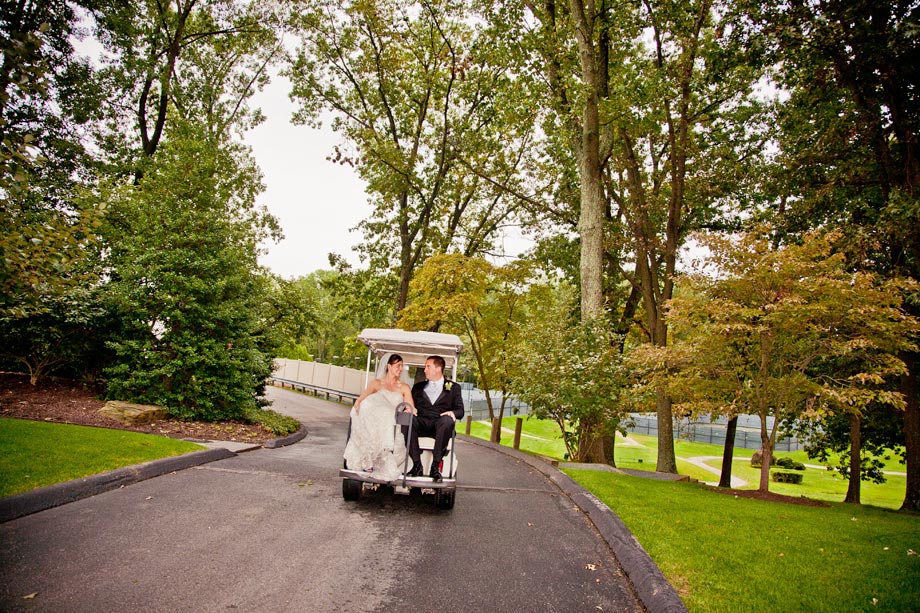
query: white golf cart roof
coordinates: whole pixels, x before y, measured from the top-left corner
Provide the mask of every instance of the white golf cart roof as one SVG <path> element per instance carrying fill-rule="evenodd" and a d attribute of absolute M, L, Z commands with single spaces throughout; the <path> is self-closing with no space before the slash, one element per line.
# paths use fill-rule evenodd
<path fill-rule="evenodd" d="M 366 328 L 357 336 L 358 340 L 368 346 L 370 352 L 378 359 L 388 353 L 399 353 L 406 365 L 423 366 L 427 358 L 432 355 L 438 355 L 444 358 L 447 367 L 455 371 L 459 356 L 463 348 L 463 343 L 457 335 L 423 331 L 407 331 L 395 329 Z"/>

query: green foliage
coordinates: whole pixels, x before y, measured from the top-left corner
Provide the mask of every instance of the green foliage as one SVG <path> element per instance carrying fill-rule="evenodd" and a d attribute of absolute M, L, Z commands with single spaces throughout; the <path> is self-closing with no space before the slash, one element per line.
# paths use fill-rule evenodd
<path fill-rule="evenodd" d="M 609 323 L 603 319 L 586 319 L 579 321 L 573 314 L 575 303 L 574 291 L 569 285 L 554 289 L 538 288 L 532 290 L 532 297 L 538 296 L 539 309 L 534 308 L 518 333 L 520 342 L 511 349 L 511 359 L 518 365 L 509 389 L 531 407 L 535 416 L 552 419 L 559 425 L 569 457 L 580 462 L 588 453 L 590 444 L 601 434 L 612 435 L 629 408 L 625 400 L 626 375 L 622 362 L 617 338 L 610 331 Z"/>
<path fill-rule="evenodd" d="M 0 319 L 7 330 L 19 326 L 16 321 L 58 308 L 71 292 L 94 282 L 92 261 L 96 248 L 96 230 L 100 211 L 83 201 L 82 193 L 94 165 L 79 134 L 99 100 L 94 100 L 88 65 L 74 54 L 71 41 L 76 32 L 75 3 L 50 0 L 44 2 L 4 3 L 0 25 L 3 60 L 0 64 Z"/>
<path fill-rule="evenodd" d="M 252 206 L 258 177 L 245 159 L 234 155 L 232 149 L 213 147 L 191 126 L 175 133 L 147 166 L 141 183 L 112 191 L 106 235 L 111 251 L 107 260 L 110 279 L 103 292 L 111 313 L 125 323 L 124 333 L 108 343 L 116 357 L 106 370 L 108 397 L 163 405 L 178 418 L 209 420 L 238 419 L 258 405 L 257 397 L 271 368 L 272 338 L 266 334 L 261 295 L 264 285 L 256 260 L 256 246 L 272 227 L 270 218 Z"/>
<path fill-rule="evenodd" d="M 775 465 L 784 468 L 792 470 L 805 471 L 805 465 L 788 457 L 780 457 L 776 458 Z"/>
<path fill-rule="evenodd" d="M 518 169 L 530 151 L 530 136 L 534 128 L 533 111 L 518 103 L 519 89 L 504 58 L 495 48 L 502 38 L 477 17 L 472 2 L 401 2 L 394 0 L 343 3 L 335 0 L 305 1 L 291 20 L 301 42 L 287 73 L 293 84 L 292 98 L 300 104 L 295 120 L 314 125 L 331 112 L 332 126 L 346 141 L 335 150 L 334 161 L 352 166 L 367 183 L 375 210 L 358 226 L 365 236 L 360 249 L 373 271 L 393 272 L 397 291 L 391 296 L 394 312 L 406 306 L 409 283 L 416 269 L 429 255 L 455 250 L 470 256 L 490 251 L 498 233 L 517 207 L 518 199 L 495 184 L 520 185 Z"/>
<path fill-rule="evenodd" d="M 37 488 L 149 461 L 205 449 L 198 444 L 169 438 L 119 430 L 4 418 L 0 418 L 0 497 L 10 496 Z"/>
<path fill-rule="evenodd" d="M 905 451 L 902 413 L 894 408 L 876 403 L 871 403 L 863 409 L 860 425 L 860 472 L 862 481 L 881 484 L 887 480 L 883 471 L 886 467 L 886 461 L 894 457 L 899 459 L 903 468 Z M 815 459 L 823 463 L 834 464 L 840 475 L 848 480 L 850 473 L 850 416 L 845 413 L 824 416 L 822 420 L 800 420 L 787 429 L 802 441 L 809 458 Z"/>
<path fill-rule="evenodd" d="M 529 263 L 521 261 L 502 267 L 496 266 L 481 258 L 471 258 L 458 254 L 432 255 L 421 267 L 410 285 L 410 305 L 401 312 L 397 324 L 400 328 L 423 330 L 434 329 L 459 334 L 466 338 L 474 358 L 480 386 L 486 393 L 491 419 L 500 416 L 504 410 L 504 403 L 498 412 L 493 407 L 490 391 L 500 391 L 504 402 L 510 379 L 517 370 L 517 364 L 508 357 L 507 349 L 518 341 L 521 326 L 528 316 L 525 291 L 531 270 Z"/>
<path fill-rule="evenodd" d="M 207 2 L 164 3 L 160 2 L 125 3 L 121 2 L 101 3 L 93 5 L 94 33 L 103 46 L 105 62 L 94 77 L 107 94 L 95 135 L 108 161 L 121 172 L 131 173 L 138 179 L 143 173 L 144 158 L 155 155 L 162 141 L 168 138 L 173 122 L 198 122 L 206 127 L 207 133 L 201 136 L 216 142 L 257 125 L 263 118 L 261 112 L 248 106 L 249 98 L 266 82 L 269 63 L 278 52 L 277 39 L 280 30 L 275 5 L 267 9 L 260 3 L 243 0 L 214 0 Z"/>
<path fill-rule="evenodd" d="M 835 234 L 810 233 L 802 243 L 775 248 L 771 240 L 758 233 L 747 233 L 735 241 L 717 236 L 708 241 L 715 273 L 689 275 L 686 280 L 691 290 L 670 302 L 669 317 L 675 332 L 673 346 L 665 351 L 643 349 L 634 353 L 635 363 L 651 375 L 645 384 L 668 385 L 672 396 L 683 401 L 686 410 L 726 414 L 751 413 L 760 415 L 764 453 L 770 455 L 781 422 L 805 418 L 819 418 L 831 412 L 859 412 L 872 402 L 902 407 L 905 399 L 881 385 L 905 371 L 897 352 L 912 349 L 911 335 L 917 331 L 918 322 L 900 311 L 902 285 L 881 280 L 871 273 L 854 273 L 846 268 L 843 256 L 832 252 Z M 768 488 L 767 469 L 763 467 L 761 489 Z M 767 416 L 776 417 L 773 428 L 767 429 Z"/>
<path fill-rule="evenodd" d="M 779 483 L 801 484 L 804 476 L 801 472 L 796 472 L 773 470 L 771 473 L 772 480 Z"/>
<path fill-rule="evenodd" d="M 247 411 L 245 418 L 247 422 L 258 424 L 276 436 L 285 436 L 297 432 L 301 427 L 301 423 L 293 418 L 268 409 L 256 409 Z"/>

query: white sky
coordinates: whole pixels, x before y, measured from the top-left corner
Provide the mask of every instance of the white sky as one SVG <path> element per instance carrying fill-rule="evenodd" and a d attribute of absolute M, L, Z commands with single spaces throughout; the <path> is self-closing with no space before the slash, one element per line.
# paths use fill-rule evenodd
<path fill-rule="evenodd" d="M 328 253 L 334 252 L 344 256 L 352 265 L 361 266 L 352 249 L 362 238 L 358 231 L 349 231 L 372 212 L 363 183 L 350 166 L 342 166 L 326 159 L 336 144 L 341 144 L 340 137 L 327 126 L 319 130 L 291 123 L 291 116 L 296 107 L 289 98 L 290 84 L 288 80 L 276 74 L 269 85 L 250 100 L 250 106 L 261 108 L 267 120 L 246 134 L 246 141 L 252 148 L 257 163 L 263 172 L 266 189 L 258 198 L 279 221 L 285 237 L 281 242 L 264 244 L 267 254 L 260 257 L 259 262 L 284 278 L 299 277 L 321 269 L 329 269 Z M 497 244 L 511 258 L 534 246 L 532 240 L 522 237 L 518 227 L 503 228 L 503 235 Z"/>
<path fill-rule="evenodd" d="M 276 74 L 269 85 L 250 100 L 252 106 L 261 108 L 267 120 L 246 134 L 246 142 L 252 147 L 255 158 L 263 172 L 266 189 L 258 199 L 279 220 L 285 238 L 278 243 L 266 243 L 267 254 L 260 257 L 260 262 L 282 277 L 291 278 L 306 275 L 316 270 L 329 268 L 328 253 L 334 252 L 344 256 L 351 263 L 357 265 L 358 261 L 351 248 L 361 240 L 358 232 L 349 231 L 371 212 L 363 184 L 350 166 L 342 166 L 326 159 L 340 139 L 328 126 L 318 130 L 292 123 L 290 118 L 296 106 L 289 100 L 290 82 Z"/>

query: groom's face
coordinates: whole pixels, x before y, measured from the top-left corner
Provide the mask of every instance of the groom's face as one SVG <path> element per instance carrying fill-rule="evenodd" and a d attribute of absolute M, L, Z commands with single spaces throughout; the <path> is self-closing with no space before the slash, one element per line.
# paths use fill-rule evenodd
<path fill-rule="evenodd" d="M 425 374 L 427 380 L 432 381 L 436 381 L 442 378 L 443 374 L 442 369 L 432 360 L 427 360 L 424 369 Z"/>

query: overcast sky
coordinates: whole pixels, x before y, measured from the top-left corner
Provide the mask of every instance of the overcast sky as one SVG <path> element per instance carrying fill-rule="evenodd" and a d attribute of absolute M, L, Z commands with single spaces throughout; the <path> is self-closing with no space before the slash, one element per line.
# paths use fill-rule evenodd
<path fill-rule="evenodd" d="M 334 252 L 342 255 L 355 266 L 360 264 L 352 249 L 362 238 L 357 231 L 348 231 L 372 212 L 363 184 L 351 167 L 339 165 L 326 159 L 340 139 L 329 127 L 317 130 L 291 123 L 291 116 L 296 106 L 289 100 L 290 82 L 275 74 L 270 85 L 253 97 L 251 106 L 261 108 L 268 120 L 246 134 L 246 140 L 263 172 L 266 189 L 258 198 L 279 221 L 285 237 L 280 243 L 266 243 L 267 252 L 259 261 L 277 274 L 287 278 L 302 276 L 320 269 L 329 269 L 328 254 Z M 531 240 L 521 237 L 517 227 L 503 229 L 504 235 L 497 243 L 509 257 L 515 257 L 532 246 Z"/>
<path fill-rule="evenodd" d="M 354 264 L 359 263 L 351 248 L 360 241 L 360 234 L 348 231 L 371 212 L 362 182 L 349 166 L 341 166 L 326 159 L 339 140 L 329 127 L 319 130 L 293 124 L 290 119 L 295 107 L 288 97 L 290 83 L 282 77 L 274 76 L 270 85 L 255 95 L 251 102 L 252 106 L 261 108 L 267 120 L 248 133 L 246 138 L 264 175 L 265 191 L 258 198 L 280 222 L 284 235 L 282 242 L 265 244 L 268 251 L 259 261 L 275 273 L 287 278 L 302 276 L 319 269 L 329 269 L 328 254 L 334 252 L 343 255 Z"/>

